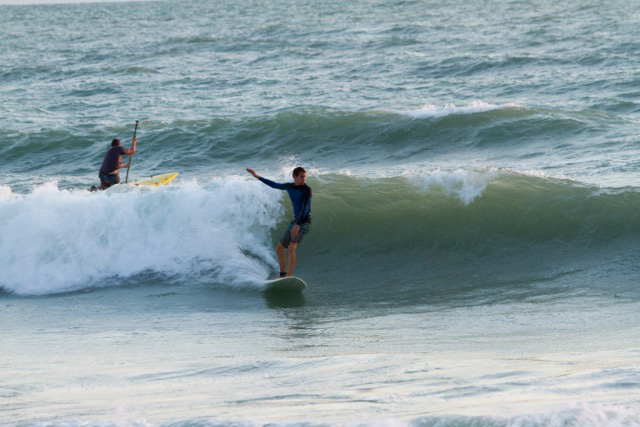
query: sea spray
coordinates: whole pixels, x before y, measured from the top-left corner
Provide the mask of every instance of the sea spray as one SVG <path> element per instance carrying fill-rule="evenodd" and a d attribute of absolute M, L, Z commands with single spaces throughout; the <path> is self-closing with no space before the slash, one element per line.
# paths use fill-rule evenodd
<path fill-rule="evenodd" d="M 439 189 L 446 195 L 457 198 L 466 205 L 470 204 L 477 198 L 481 196 L 486 189 L 490 182 L 495 180 L 501 174 L 497 169 L 483 170 L 471 170 L 457 169 L 452 171 L 440 170 L 421 172 L 409 171 L 405 173 L 406 177 L 419 188 L 423 191 L 426 192 L 435 187 Z"/>

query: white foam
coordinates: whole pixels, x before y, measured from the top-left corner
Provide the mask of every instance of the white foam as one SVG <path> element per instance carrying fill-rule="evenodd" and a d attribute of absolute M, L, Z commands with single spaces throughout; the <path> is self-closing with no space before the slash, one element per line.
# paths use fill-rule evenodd
<path fill-rule="evenodd" d="M 512 427 L 564 426 L 602 427 L 635 426 L 640 426 L 640 415 L 635 411 L 627 407 L 619 405 L 612 405 L 594 404 L 578 402 L 571 407 L 553 411 L 503 417 L 436 416 L 420 418 L 413 421 L 411 425 L 415 426 L 432 425 L 461 425 L 494 426 L 498 425 Z"/>
<path fill-rule="evenodd" d="M 579 426 L 584 427 L 635 427 L 640 426 L 640 416 L 636 410 L 620 405 L 608 405 L 589 403 L 577 403 L 569 407 L 562 409 L 536 413 L 507 416 L 491 415 L 432 415 L 411 419 L 393 418 L 392 414 L 384 418 L 359 418 L 328 422 L 322 419 L 322 425 L 350 427 L 383 427 L 462 426 L 493 427 L 497 426 L 512 427 Z M 181 427 L 193 426 L 208 427 L 226 426 L 247 427 L 266 425 L 282 427 L 302 427 L 317 424 L 319 420 L 256 421 L 252 420 L 199 417 L 199 418 L 179 420 L 171 422 L 170 426 Z M 129 420 L 125 413 L 118 417 L 114 425 L 121 426 L 150 427 L 163 424 L 154 424 L 142 419 Z M 53 427 L 66 427 L 84 425 L 76 422 L 48 424 Z M 98 425 L 113 426 L 113 422 L 105 422 L 101 423 L 91 422 L 90 425 Z"/>
<path fill-rule="evenodd" d="M 147 271 L 183 275 L 212 274 L 211 280 L 236 285 L 257 285 L 276 264 L 269 234 L 283 214 L 280 193 L 243 176 L 214 179 L 202 185 L 194 181 L 155 189 L 122 187 L 104 192 L 70 191 L 58 189 L 56 182 L 44 184 L 26 195 L 11 194 L 0 198 L 0 287 L 18 294 L 44 294 L 72 290 L 92 286 L 117 285 L 124 278 Z"/>
<path fill-rule="evenodd" d="M 518 107 L 518 105 L 512 103 L 495 105 L 481 101 L 474 101 L 466 106 L 458 106 L 451 104 L 440 106 L 429 104 L 418 109 L 401 112 L 401 114 L 405 114 L 415 118 L 437 118 L 444 117 L 449 115 L 478 113 L 501 109 Z"/>
<path fill-rule="evenodd" d="M 9 187 L 0 185 L 0 202 L 3 201 L 8 200 L 11 198 L 12 194 L 12 189 Z"/>
<path fill-rule="evenodd" d="M 467 206 L 483 194 L 490 182 L 496 179 L 502 173 L 497 169 L 475 170 L 467 170 L 459 169 L 448 171 L 438 169 L 433 171 L 413 172 L 405 172 L 404 176 L 417 187 L 426 192 L 435 187 L 439 189 L 448 196 L 456 197 Z"/>

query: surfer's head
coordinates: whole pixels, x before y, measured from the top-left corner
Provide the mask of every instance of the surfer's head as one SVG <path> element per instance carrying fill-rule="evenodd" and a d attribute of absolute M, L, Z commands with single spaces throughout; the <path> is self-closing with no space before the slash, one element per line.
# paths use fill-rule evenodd
<path fill-rule="evenodd" d="M 111 143 L 112 147 L 120 146 L 121 142 L 120 141 L 118 138 L 114 138 Z"/>
<path fill-rule="evenodd" d="M 304 168 L 300 167 L 296 167 L 293 171 L 294 184 L 297 185 L 302 185 L 305 183 L 306 179 L 306 172 Z"/>

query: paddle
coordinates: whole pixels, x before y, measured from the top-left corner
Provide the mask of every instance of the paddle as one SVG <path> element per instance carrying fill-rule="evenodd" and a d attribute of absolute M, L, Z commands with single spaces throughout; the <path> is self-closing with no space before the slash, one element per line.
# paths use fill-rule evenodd
<path fill-rule="evenodd" d="M 131 168 L 131 163 L 133 154 L 130 154 L 129 163 L 129 167 L 127 168 L 127 172 L 125 180 L 125 183 L 129 182 L 128 181 L 129 172 Z M 137 121 L 136 119 L 134 133 L 133 138 L 134 140 L 136 136 L 137 128 L 139 123 L 138 119 Z"/>

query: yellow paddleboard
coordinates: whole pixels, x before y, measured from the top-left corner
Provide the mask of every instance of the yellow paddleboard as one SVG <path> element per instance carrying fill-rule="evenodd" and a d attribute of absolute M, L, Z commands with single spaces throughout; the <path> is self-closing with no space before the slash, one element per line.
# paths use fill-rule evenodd
<path fill-rule="evenodd" d="M 142 180 L 131 183 L 130 185 L 143 186 L 157 186 L 166 185 L 175 179 L 179 174 L 179 172 L 171 172 L 173 173 L 168 173 L 160 175 L 153 176 L 147 179 Z"/>

